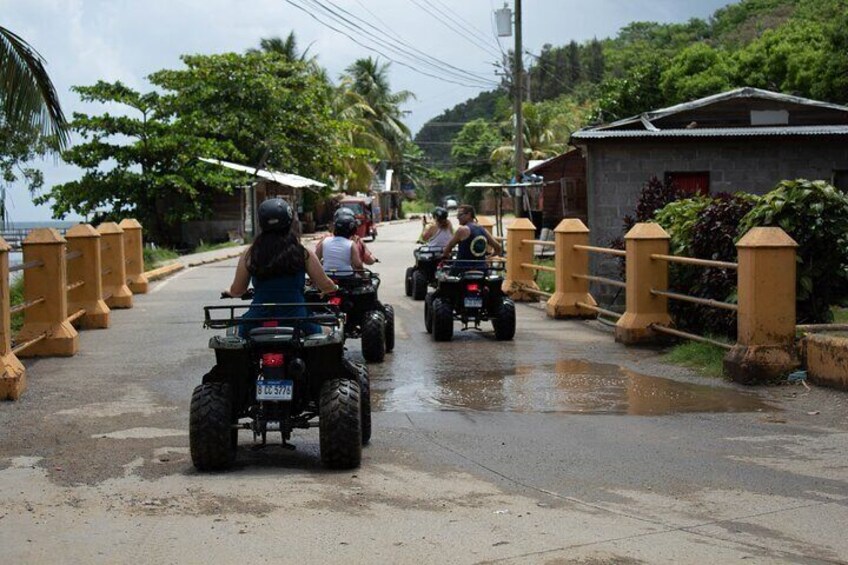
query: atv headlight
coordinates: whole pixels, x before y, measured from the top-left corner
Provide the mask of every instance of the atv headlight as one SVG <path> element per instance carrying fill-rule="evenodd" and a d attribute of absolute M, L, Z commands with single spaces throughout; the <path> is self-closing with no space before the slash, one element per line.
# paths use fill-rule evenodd
<path fill-rule="evenodd" d="M 423 253 L 419 254 L 419 259 L 432 259 L 433 255 L 432 253 Z"/>

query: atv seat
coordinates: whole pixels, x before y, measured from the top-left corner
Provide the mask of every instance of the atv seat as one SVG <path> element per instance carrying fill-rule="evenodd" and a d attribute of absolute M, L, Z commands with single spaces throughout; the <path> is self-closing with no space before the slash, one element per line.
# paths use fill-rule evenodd
<path fill-rule="evenodd" d="M 471 270 L 465 271 L 461 275 L 464 280 L 481 280 L 485 278 L 485 272 L 478 270 Z"/>

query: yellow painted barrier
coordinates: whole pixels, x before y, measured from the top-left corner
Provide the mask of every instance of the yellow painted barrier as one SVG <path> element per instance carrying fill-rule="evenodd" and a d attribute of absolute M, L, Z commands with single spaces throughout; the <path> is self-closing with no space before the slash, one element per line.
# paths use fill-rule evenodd
<path fill-rule="evenodd" d="M 17 337 L 19 342 L 31 343 L 17 354 L 22 357 L 45 356 L 72 356 L 78 351 L 78 333 L 68 320 L 67 296 L 66 241 L 56 230 L 48 228 L 31 230 L 22 244 L 24 264 L 39 264 L 24 270 L 24 300 L 29 305 L 24 311 L 24 324 Z"/>
<path fill-rule="evenodd" d="M 26 370 L 16 355 L 12 352 L 11 343 L 10 283 L 9 274 L 9 254 L 10 246 L 0 237 L 0 400 L 17 400 L 26 389 Z"/>
<path fill-rule="evenodd" d="M 771 381 L 783 376 L 799 365 L 795 347 L 796 303 L 796 242 L 778 227 L 759 227 L 752 229 L 737 242 L 738 258 L 738 333 L 737 344 L 726 354 L 723 365 L 725 373 L 738 383 L 753 384 Z"/>
<path fill-rule="evenodd" d="M 645 343 L 655 340 L 658 334 L 650 327 L 654 324 L 665 326 L 671 325 L 671 319 L 668 313 L 668 301 L 666 297 L 653 294 L 652 289 L 668 289 L 668 268 L 667 263 L 650 258 L 652 254 L 668 255 L 670 237 L 658 223 L 638 223 L 625 235 L 626 265 L 625 287 L 626 299 L 626 310 L 617 323 L 615 329 L 615 340 L 625 344 Z"/>
<path fill-rule="evenodd" d="M 102 283 L 104 300 L 109 307 L 119 309 L 132 308 L 133 303 L 131 291 L 127 284 L 123 231 L 115 222 L 108 222 L 99 225 L 97 231 L 101 237 Z"/>
<path fill-rule="evenodd" d="M 101 274 L 102 270 L 100 243 L 101 235 L 89 224 L 79 224 L 72 227 L 66 234 L 69 258 L 67 264 L 69 287 L 73 287 L 68 292 L 68 312 L 73 313 L 79 310 L 85 311 L 80 320 L 80 327 L 87 329 L 97 329 L 108 328 L 110 324 L 110 310 L 103 298 L 103 290 Z"/>
<path fill-rule="evenodd" d="M 118 224 L 124 233 L 124 245 L 127 282 L 130 289 L 133 294 L 144 294 L 148 292 L 148 280 L 144 274 L 143 244 L 142 235 L 142 226 L 136 219 L 124 219 Z"/>
<path fill-rule="evenodd" d="M 584 307 L 578 306 L 578 303 L 597 305 L 589 290 L 589 281 L 584 278 L 578 278 L 573 275 L 589 275 L 589 255 L 585 250 L 576 249 L 575 245 L 589 245 L 589 229 L 578 219 L 563 219 L 554 231 L 555 235 L 555 291 L 546 304 L 547 315 L 552 318 L 595 317 L 597 313 Z"/>
<path fill-rule="evenodd" d="M 534 271 L 521 265 L 532 263 L 534 258 L 534 245 L 530 243 L 524 243 L 524 240 L 532 240 L 535 233 L 535 226 L 528 218 L 520 218 L 513 221 L 507 228 L 507 262 L 506 277 L 502 286 L 503 292 L 515 301 L 538 301 L 538 295 L 524 291 L 528 289 L 538 291 L 539 287 L 534 279 Z"/>

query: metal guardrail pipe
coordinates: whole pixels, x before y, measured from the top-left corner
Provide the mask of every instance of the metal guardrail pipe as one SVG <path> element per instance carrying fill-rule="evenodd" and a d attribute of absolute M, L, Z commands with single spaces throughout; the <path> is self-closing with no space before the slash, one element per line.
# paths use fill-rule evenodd
<path fill-rule="evenodd" d="M 65 257 L 66 261 L 69 261 L 75 259 L 80 258 L 83 256 L 82 252 L 77 250 L 78 251 L 71 251 L 66 253 Z"/>
<path fill-rule="evenodd" d="M 526 240 L 522 240 L 522 243 L 553 247 L 555 246 L 555 242 L 546 240 L 537 240 L 530 239 Z"/>
<path fill-rule="evenodd" d="M 709 344 L 728 350 L 732 349 L 733 345 L 721 342 L 690 333 L 672 329 L 658 324 L 652 324 L 651 328 L 656 331 L 662 333 L 695 341 Z"/>
<path fill-rule="evenodd" d="M 556 269 L 553 267 L 539 265 L 532 263 L 521 263 L 522 267 L 531 269 L 536 271 L 540 271 L 556 273 Z"/>
<path fill-rule="evenodd" d="M 577 249 L 585 251 L 598 253 L 611 255 L 615 256 L 626 257 L 626 250 L 619 250 L 608 248 L 592 246 L 584 245 L 573 245 L 574 249 Z"/>
<path fill-rule="evenodd" d="M 67 291 L 69 292 L 77 288 L 82 287 L 85 283 L 84 279 L 70 284 L 67 287 Z"/>
<path fill-rule="evenodd" d="M 10 307 L 9 310 L 10 314 L 15 314 L 26 310 L 27 309 L 39 304 L 44 303 L 45 299 L 41 297 L 36 299 L 24 302 L 20 304 Z"/>
<path fill-rule="evenodd" d="M 731 269 L 735 270 L 738 269 L 738 263 L 700 259 L 696 258 L 670 255 L 660 254 L 652 254 L 651 259 L 668 261 L 674 263 L 687 264 L 712 268 Z"/>
<path fill-rule="evenodd" d="M 652 288 L 651 293 L 658 296 L 662 296 L 673 299 L 711 307 L 723 309 L 738 312 L 738 305 L 716 300 L 699 298 L 677 293 L 666 291 L 659 291 Z"/>
<path fill-rule="evenodd" d="M 523 288 L 522 290 L 529 293 L 536 295 L 542 296 L 548 298 L 549 298 L 554 295 L 553 294 L 540 290 L 528 288 Z"/>
<path fill-rule="evenodd" d="M 84 309 L 80 309 L 72 314 L 68 317 L 68 323 L 72 323 L 86 314 L 86 312 Z"/>
<path fill-rule="evenodd" d="M 586 280 L 599 283 L 621 288 L 626 288 L 626 282 L 599 276 L 580 274 L 572 274 L 572 277 L 583 280 Z"/>
<path fill-rule="evenodd" d="M 804 332 L 809 332 L 811 333 L 825 331 L 848 331 L 848 324 L 842 323 L 831 323 L 829 324 L 813 324 L 797 325 L 796 330 Z"/>
<path fill-rule="evenodd" d="M 47 332 L 44 332 L 12 348 L 12 353 L 17 354 L 23 351 L 31 346 L 36 344 L 47 338 Z"/>
<path fill-rule="evenodd" d="M 9 267 L 9 272 L 13 272 L 22 271 L 28 269 L 40 267 L 44 266 L 44 262 L 41 260 L 33 260 Z"/>
<path fill-rule="evenodd" d="M 583 308 L 608 316 L 616 318 L 620 318 L 623 314 L 613 311 L 594 305 L 582 302 L 577 302 L 576 305 Z"/>

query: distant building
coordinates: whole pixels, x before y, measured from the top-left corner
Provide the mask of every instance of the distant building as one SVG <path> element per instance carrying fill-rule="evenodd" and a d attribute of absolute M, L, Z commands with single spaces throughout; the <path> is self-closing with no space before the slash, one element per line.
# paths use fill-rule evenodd
<path fill-rule="evenodd" d="M 622 222 L 625 215 L 633 215 L 641 187 L 652 176 L 671 180 L 686 190 L 707 194 L 743 191 L 758 194 L 769 192 L 780 180 L 800 178 L 825 180 L 848 192 L 848 107 L 752 88 L 740 88 L 603 125 L 585 128 L 573 134 L 571 141 L 586 156 L 587 170 L 588 222 L 593 244 L 607 246 L 613 239 L 622 235 Z M 618 268 L 614 261 L 596 259 L 598 274 L 609 274 Z"/>
<path fill-rule="evenodd" d="M 527 169 L 524 174 L 540 175 L 544 180 L 541 198 L 541 227 L 554 229 L 563 218 L 577 218 L 587 223 L 587 204 L 586 161 L 582 153 L 574 148 L 564 153 L 546 160 Z"/>

